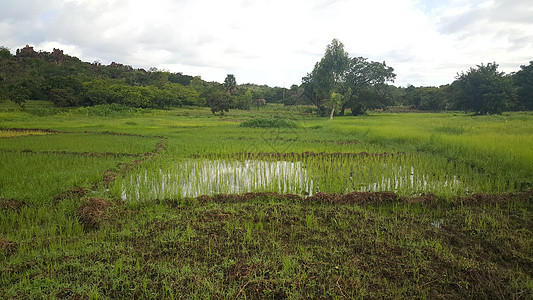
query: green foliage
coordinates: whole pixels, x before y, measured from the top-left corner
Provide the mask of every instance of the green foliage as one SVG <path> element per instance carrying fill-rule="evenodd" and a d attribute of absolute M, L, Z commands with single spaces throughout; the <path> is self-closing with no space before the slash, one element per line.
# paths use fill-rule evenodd
<path fill-rule="evenodd" d="M 344 96 L 339 93 L 333 92 L 330 97 L 325 104 L 326 108 L 331 111 L 330 115 L 330 119 L 333 119 L 334 114 L 335 110 L 339 110 L 341 107 L 345 98 Z"/>
<path fill-rule="evenodd" d="M 385 107 L 390 104 L 388 100 L 386 82 L 394 80 L 395 76 L 393 68 L 386 66 L 385 62 L 381 63 L 377 62 L 370 62 L 365 58 L 361 57 L 349 58 L 348 53 L 344 51 L 343 44 L 334 38 L 331 44 L 327 47 L 325 55 L 315 66 L 312 72 L 302 79 L 302 84 L 304 89 L 304 93 L 317 108 L 318 115 L 324 115 L 326 110 L 331 110 L 331 119 L 335 110 L 331 98 L 332 93 L 338 93 L 343 95 L 342 101 L 337 105 L 340 106 L 339 113 L 343 116 L 345 108 L 352 108 L 353 115 L 364 114 L 368 109 Z M 321 108 L 325 105 L 327 109 Z"/>
<path fill-rule="evenodd" d="M 331 44 L 327 46 L 324 56 L 320 61 L 316 63 L 312 72 L 302 79 L 304 90 L 306 95 L 317 108 L 324 106 L 324 102 L 330 99 L 331 94 L 340 90 L 345 78 L 345 74 L 350 62 L 348 54 L 344 49 L 344 45 L 336 39 L 334 39 Z"/>
<path fill-rule="evenodd" d="M 253 96 L 251 91 L 249 90 L 245 90 L 247 91 L 243 94 L 236 96 L 235 101 L 235 108 L 240 109 L 246 110 L 250 110 L 252 104 Z"/>
<path fill-rule="evenodd" d="M 237 90 L 237 85 L 235 77 L 233 74 L 228 74 L 224 81 L 224 86 L 225 88 L 227 93 L 232 94 L 236 92 Z"/>
<path fill-rule="evenodd" d="M 234 104 L 234 97 L 229 94 L 229 93 L 222 91 L 217 91 L 212 94 L 211 94 L 209 99 L 207 100 L 207 104 L 210 108 L 213 114 L 216 114 L 216 112 L 220 112 L 221 115 L 224 115 L 224 112 L 229 112 L 229 110 Z"/>
<path fill-rule="evenodd" d="M 448 86 L 434 87 L 416 87 L 409 85 L 404 91 L 402 99 L 403 104 L 407 105 L 411 108 L 415 109 L 424 110 L 438 111 L 446 109 L 448 105 L 448 97 L 447 97 L 449 93 L 447 89 Z"/>
<path fill-rule="evenodd" d="M 280 102 L 281 103 L 287 106 L 300 105 L 306 104 L 306 100 L 304 94 L 304 88 L 294 84 L 289 90 L 287 90 L 282 99 Z"/>
<path fill-rule="evenodd" d="M 513 92 L 513 88 L 510 79 L 497 70 L 498 66 L 496 63 L 489 63 L 486 65 L 482 64 L 477 66 L 477 68 L 470 68 L 466 73 L 464 72 L 458 75 L 456 80 L 450 87 L 455 94 L 455 106 L 461 110 L 473 112 L 480 115 L 487 114 L 500 114 L 509 108 L 511 99 Z"/>
<path fill-rule="evenodd" d="M 249 120 L 245 121 L 240 124 L 241 127 L 267 128 L 294 128 L 299 127 L 297 123 L 293 121 L 288 119 L 272 118 L 254 118 Z"/>
<path fill-rule="evenodd" d="M 9 99 L 24 109 L 25 108 L 25 104 L 27 100 L 30 100 L 30 91 L 25 87 L 21 85 L 17 85 L 17 86 L 12 87 L 10 93 L 8 94 Z"/>
<path fill-rule="evenodd" d="M 12 57 L 6 53 L 0 55 L 0 98 L 11 99 L 22 105 L 26 99 L 51 100 L 59 107 L 76 106 L 89 106 L 116 103 L 133 107 L 150 108 L 167 108 L 175 106 L 188 105 L 205 106 L 205 98 L 200 97 L 201 91 L 187 86 L 193 77 L 177 73 L 171 73 L 151 68 L 148 72 L 141 69 L 136 70 L 129 66 L 113 62 L 108 66 L 104 66 L 98 63 L 89 64 L 82 62 L 75 58 L 63 54 L 61 50 L 55 49 L 53 53 L 43 52 L 36 52 L 30 46 L 17 50 L 17 57 Z"/>
<path fill-rule="evenodd" d="M 11 57 L 12 55 L 9 49 L 10 48 L 8 48 L 4 46 L 0 46 L 0 59 L 6 59 Z"/>
<path fill-rule="evenodd" d="M 49 91 L 49 98 L 56 106 L 60 107 L 79 106 L 81 102 L 79 98 L 70 91 L 66 89 L 54 88 Z"/>
<path fill-rule="evenodd" d="M 529 66 L 521 66 L 519 71 L 513 75 L 513 80 L 515 85 L 517 89 L 517 100 L 513 108 L 515 110 L 533 110 L 533 61 L 530 61 Z"/>

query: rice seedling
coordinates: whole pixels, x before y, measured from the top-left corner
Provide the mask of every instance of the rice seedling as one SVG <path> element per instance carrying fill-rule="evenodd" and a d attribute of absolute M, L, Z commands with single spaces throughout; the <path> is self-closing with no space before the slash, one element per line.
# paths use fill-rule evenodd
<path fill-rule="evenodd" d="M 123 179 L 117 180 L 113 189 L 116 195 L 127 201 L 133 202 L 154 199 L 179 199 L 189 197 L 197 197 L 203 195 L 226 194 L 240 194 L 248 192 L 271 191 L 281 194 L 294 193 L 312 193 L 313 183 L 308 177 L 306 171 L 299 162 L 253 160 L 228 160 L 190 159 L 176 162 L 171 164 L 157 163 L 150 168 L 142 167 L 128 175 Z"/>
<path fill-rule="evenodd" d="M 395 154 L 383 153 L 379 154 L 359 153 L 307 153 L 238 153 L 226 158 L 194 158 L 175 161 L 159 161 L 149 165 L 142 166 L 117 181 L 113 187 L 114 195 L 130 202 L 148 201 L 152 199 L 178 199 L 220 194 L 242 194 L 250 192 L 274 192 L 280 194 L 296 194 L 302 196 L 311 196 L 318 192 L 337 193 L 390 191 L 402 196 L 411 196 L 431 193 L 448 199 L 473 193 L 501 193 L 515 190 L 518 183 L 508 179 L 504 181 L 499 178 L 490 178 L 465 165 L 458 165 L 454 162 L 431 155 L 399 153 Z"/>

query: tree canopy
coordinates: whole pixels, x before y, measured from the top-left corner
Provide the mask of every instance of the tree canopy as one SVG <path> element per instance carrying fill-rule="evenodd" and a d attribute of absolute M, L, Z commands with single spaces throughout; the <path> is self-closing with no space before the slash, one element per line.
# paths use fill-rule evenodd
<path fill-rule="evenodd" d="M 521 66 L 519 71 L 515 73 L 513 77 L 514 83 L 517 89 L 517 100 L 515 104 L 514 109 L 521 110 L 533 110 L 533 61 L 530 61 L 528 66 Z"/>
<path fill-rule="evenodd" d="M 231 94 L 235 93 L 237 89 L 237 85 L 235 77 L 233 74 L 228 74 L 225 79 L 224 82 L 224 86 L 226 90 L 229 94 Z"/>
<path fill-rule="evenodd" d="M 365 114 L 368 110 L 385 109 L 392 105 L 407 106 L 411 109 L 436 111 L 441 110 L 461 110 L 478 114 L 491 114 L 511 110 L 533 110 L 533 60 L 511 75 L 500 72 L 496 63 L 482 64 L 458 74 L 453 83 L 437 87 L 396 87 L 390 84 L 396 79 L 394 69 L 383 62 L 372 61 L 364 57 L 351 57 L 339 40 L 335 39 L 325 49 L 324 55 L 314 66 L 313 70 L 303 77 L 300 85 L 292 85 L 290 89 L 248 83 L 238 85 L 233 74 L 228 74 L 223 83 L 205 81 L 201 77 L 152 68 L 145 70 L 115 62 L 105 65 L 98 62 L 83 62 L 54 48 L 52 52 L 36 51 L 28 45 L 12 54 L 8 48 L 0 45 L 0 99 L 12 100 L 23 108 L 28 100 L 50 100 L 57 106 L 87 106 L 113 103 L 144 108 L 166 108 L 185 105 L 207 106 L 220 96 L 214 93 L 225 92 L 230 96 L 230 108 L 249 109 L 253 103 L 281 103 L 285 105 L 313 104 L 318 115 L 327 116 L 343 115 L 347 111 L 354 115 Z"/>
<path fill-rule="evenodd" d="M 480 64 L 475 68 L 470 68 L 467 72 L 463 72 L 457 75 L 456 80 L 452 85 L 452 91 L 455 93 L 454 100 L 457 106 L 463 110 L 473 112 L 477 114 L 499 114 L 506 110 L 510 107 L 510 103 L 513 91 L 513 88 L 509 77 L 504 76 L 504 73 L 498 71 L 498 66 L 496 63 Z"/>
<path fill-rule="evenodd" d="M 330 117 L 333 117 L 334 113 L 343 114 L 346 108 L 351 108 L 352 114 L 364 114 L 367 109 L 383 107 L 388 101 L 386 83 L 391 82 L 395 79 L 394 69 L 384 63 L 369 61 L 365 58 L 361 57 L 350 58 L 348 53 L 344 49 L 344 45 L 335 38 L 327 47 L 323 58 L 315 64 L 314 70 L 302 79 L 305 94 L 316 107 L 318 115 L 324 115 L 326 110 L 330 111 Z"/>

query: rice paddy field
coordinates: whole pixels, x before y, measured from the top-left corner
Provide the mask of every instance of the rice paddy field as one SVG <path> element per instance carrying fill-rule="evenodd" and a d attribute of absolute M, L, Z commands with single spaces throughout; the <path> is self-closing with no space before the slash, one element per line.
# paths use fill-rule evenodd
<path fill-rule="evenodd" d="M 46 102 L 30 101 L 25 112 L 7 101 L 0 101 L 0 299 L 109 299 L 114 298 L 171 299 L 533 299 L 533 113 L 517 112 L 491 116 L 472 116 L 461 113 L 407 113 L 375 112 L 363 117 L 316 118 L 308 108 L 271 105 L 249 111 L 232 110 L 224 116 L 213 115 L 208 108 L 188 107 L 165 110 L 148 110 L 111 106 L 59 109 Z"/>

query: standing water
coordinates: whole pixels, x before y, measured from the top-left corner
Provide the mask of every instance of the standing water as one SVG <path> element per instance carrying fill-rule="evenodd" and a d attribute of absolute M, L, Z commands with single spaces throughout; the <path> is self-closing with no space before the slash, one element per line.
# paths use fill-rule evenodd
<path fill-rule="evenodd" d="M 242 161 L 230 160 L 204 160 L 200 159 L 184 161 L 171 166 L 150 172 L 147 170 L 131 175 L 122 182 L 122 196 L 124 200 L 156 199 L 188 197 L 196 197 L 201 195 L 230 194 L 240 194 L 249 192 L 273 191 L 283 194 L 291 193 L 310 196 L 313 192 L 313 184 L 301 162 L 273 161 L 249 160 Z"/>

